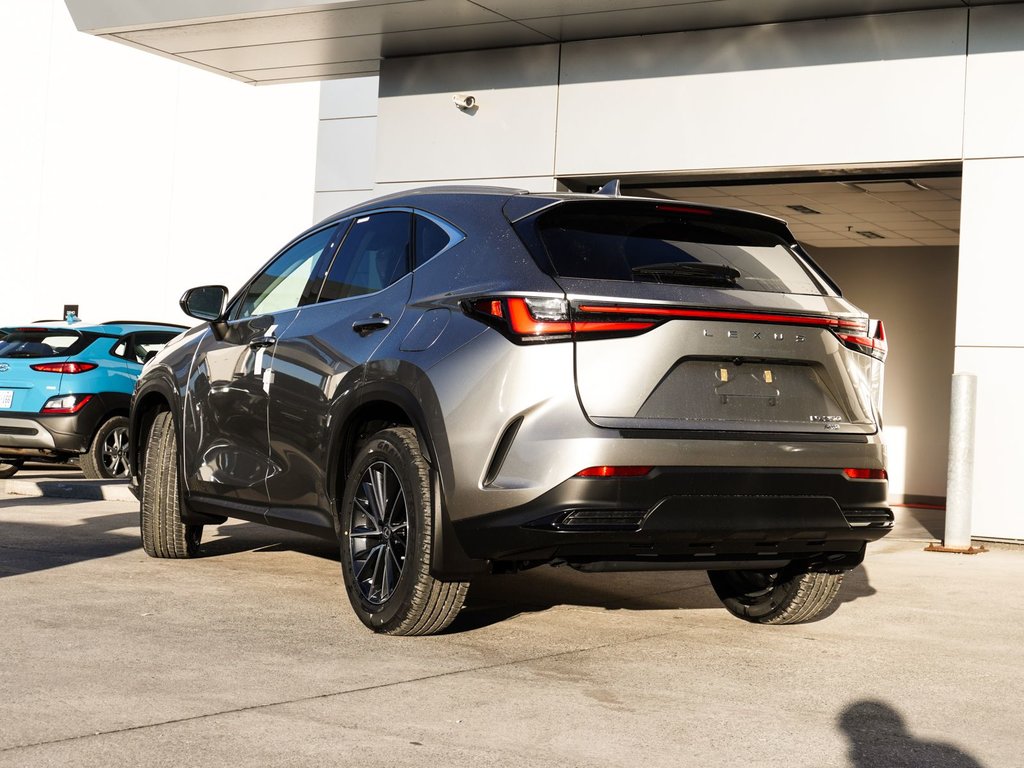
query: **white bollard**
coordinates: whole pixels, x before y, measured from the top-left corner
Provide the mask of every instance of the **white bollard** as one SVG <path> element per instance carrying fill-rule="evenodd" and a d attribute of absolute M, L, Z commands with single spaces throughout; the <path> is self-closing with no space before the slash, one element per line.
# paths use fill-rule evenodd
<path fill-rule="evenodd" d="M 971 551 L 971 530 L 974 460 L 977 377 L 969 373 L 955 373 L 952 379 L 946 510 L 943 549 L 957 551 Z"/>

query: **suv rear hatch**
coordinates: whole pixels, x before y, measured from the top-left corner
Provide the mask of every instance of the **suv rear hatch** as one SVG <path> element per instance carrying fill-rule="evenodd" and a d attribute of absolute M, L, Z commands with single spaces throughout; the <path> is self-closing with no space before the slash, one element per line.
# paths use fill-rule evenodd
<path fill-rule="evenodd" d="M 66 364 L 69 357 L 76 354 L 86 347 L 96 335 L 67 329 L 37 328 L 17 328 L 0 341 L 0 414 L 7 412 L 38 412 L 48 398 L 62 391 L 60 387 L 63 377 L 61 366 Z"/>
<path fill-rule="evenodd" d="M 840 296 L 834 284 L 802 253 L 782 221 L 750 213 L 665 202 L 613 199 L 563 201 L 516 223 L 516 229 L 537 260 L 565 292 L 573 335 L 577 389 L 582 409 L 595 425 L 622 429 L 871 434 L 877 430 L 872 394 L 883 344 L 869 337 L 867 317 Z"/>

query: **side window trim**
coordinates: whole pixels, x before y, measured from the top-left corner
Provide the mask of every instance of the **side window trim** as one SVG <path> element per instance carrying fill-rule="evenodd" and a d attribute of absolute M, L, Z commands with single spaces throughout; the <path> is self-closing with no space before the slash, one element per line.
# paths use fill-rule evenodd
<path fill-rule="evenodd" d="M 415 219 L 413 225 L 413 231 L 414 239 L 412 251 L 413 271 L 454 247 L 466 239 L 467 235 L 450 223 L 434 214 L 418 209 L 412 209 L 414 216 L 421 216 L 442 229 L 449 237 L 448 244 L 433 254 L 421 264 L 415 264 L 418 247 L 415 236 L 416 232 Z"/>
<path fill-rule="evenodd" d="M 336 229 L 333 237 L 334 241 L 333 248 L 325 248 L 318 259 L 310 278 L 310 282 L 304 291 L 299 307 L 317 304 L 325 282 L 335 258 L 340 251 L 351 227 L 354 217 L 347 217 L 335 222 Z"/>

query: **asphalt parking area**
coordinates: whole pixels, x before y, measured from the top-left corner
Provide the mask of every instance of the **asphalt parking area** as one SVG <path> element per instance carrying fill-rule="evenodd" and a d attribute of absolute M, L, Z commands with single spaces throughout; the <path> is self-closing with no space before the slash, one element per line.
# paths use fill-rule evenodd
<path fill-rule="evenodd" d="M 380 638 L 361 627 L 344 600 L 335 548 L 314 539 L 237 522 L 208 530 L 203 557 L 189 561 L 152 561 L 138 548 L 137 507 L 121 502 L 0 496 L 0 766 L 221 765 L 421 765 L 894 766 L 1019 766 L 1024 694 L 1024 608 L 1015 597 L 1024 576 L 1024 551 L 1007 547 L 974 557 L 927 554 L 911 533 L 874 545 L 864 566 L 849 574 L 837 612 L 821 621 L 789 627 L 758 627 L 736 620 L 720 607 L 703 573 L 587 574 L 548 568 L 474 583 L 469 606 L 447 634 L 430 638 Z"/>

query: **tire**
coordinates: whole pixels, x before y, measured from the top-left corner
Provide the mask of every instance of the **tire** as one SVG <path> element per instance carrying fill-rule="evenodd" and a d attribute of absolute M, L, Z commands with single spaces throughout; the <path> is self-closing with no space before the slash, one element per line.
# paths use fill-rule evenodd
<path fill-rule="evenodd" d="M 126 479 L 130 473 L 128 461 L 128 434 L 129 422 L 127 418 L 122 416 L 114 416 L 100 426 L 87 452 L 80 457 L 79 464 L 87 479 Z"/>
<path fill-rule="evenodd" d="M 842 583 L 843 573 L 776 571 L 725 570 L 708 572 L 709 580 L 720 600 L 733 615 L 751 622 L 765 624 L 792 624 L 812 620 L 833 605 Z"/>
<path fill-rule="evenodd" d="M 462 608 L 468 588 L 468 582 L 442 582 L 429 573 L 432 545 L 432 489 L 428 465 L 421 453 L 414 429 L 396 427 L 377 432 L 359 451 L 348 476 L 340 511 L 341 534 L 340 541 L 342 574 L 350 602 L 359 619 L 375 632 L 394 635 L 426 635 L 438 633 L 451 623 Z"/>
<path fill-rule="evenodd" d="M 203 526 L 194 524 L 185 525 L 181 520 L 180 510 L 181 504 L 177 441 L 171 414 L 165 410 L 156 416 L 148 433 L 146 450 L 143 463 L 142 498 L 140 513 L 140 523 L 142 546 L 147 555 L 157 558 L 190 558 L 198 554 Z"/>
<path fill-rule="evenodd" d="M 5 460 L 0 462 L 0 480 L 7 479 L 14 476 L 21 468 L 23 463 L 21 460 Z"/>

